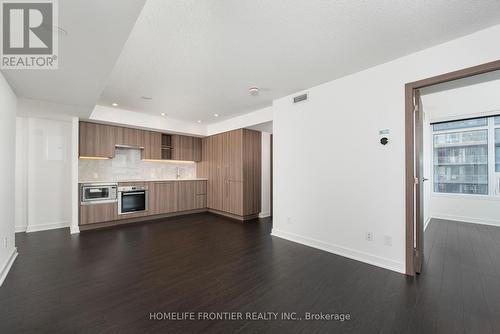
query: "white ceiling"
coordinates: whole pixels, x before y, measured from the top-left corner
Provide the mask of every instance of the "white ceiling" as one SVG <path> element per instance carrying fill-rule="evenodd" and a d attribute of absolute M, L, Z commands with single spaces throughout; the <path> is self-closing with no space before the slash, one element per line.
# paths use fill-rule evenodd
<path fill-rule="evenodd" d="M 273 131 L 273 122 L 271 121 L 269 122 L 267 122 L 258 124 L 248 127 L 248 129 L 256 130 L 262 132 L 271 133 L 272 135 Z"/>
<path fill-rule="evenodd" d="M 485 115 L 500 114 L 500 71 L 493 72 L 450 82 L 429 87 L 422 89 L 422 105 L 429 122 L 443 121 Z"/>
<path fill-rule="evenodd" d="M 116 101 L 123 108 L 157 115 L 164 111 L 169 117 L 191 121 L 201 120 L 208 123 L 234 116 L 272 104 L 272 100 L 399 57 L 481 29 L 500 23 L 500 0 L 449 0 L 417 1 L 413 0 L 383 1 L 272 0 L 235 1 L 229 0 L 148 0 L 113 71 L 99 103 L 107 106 Z M 259 97 L 248 96 L 247 90 L 252 84 L 263 88 Z M 143 101 L 140 96 L 152 96 L 153 101 Z M 218 119 L 213 119 L 214 112 L 223 115 Z"/>
<path fill-rule="evenodd" d="M 404 0 L 395 1 L 309 0 L 238 1 L 222 0 L 148 0 L 144 6 L 145 0 L 73 0 L 59 2 L 59 25 L 70 33 L 67 37 L 60 36 L 59 71 L 22 70 L 2 72 L 20 98 L 39 100 L 68 106 L 68 113 L 77 111 L 81 117 L 88 117 L 96 102 L 107 106 L 117 101 L 121 108 L 157 115 L 165 111 L 169 118 L 194 122 L 201 119 L 204 124 L 225 119 L 270 105 L 272 100 L 466 34 L 500 23 L 500 0 L 442 0 L 426 1 Z M 261 87 L 261 95 L 250 97 L 246 90 L 253 85 Z M 153 96 L 153 101 L 142 101 L 139 96 Z M 214 119 L 213 113 L 220 113 L 221 117 Z"/>
<path fill-rule="evenodd" d="M 90 114 L 105 86 L 107 79 L 113 68 L 140 12 L 146 0 L 64 0 L 59 2 L 59 26 L 68 31 L 68 36 L 59 35 L 59 70 L 6 70 L 2 72 L 19 98 L 39 100 L 67 105 L 68 113 L 77 113 L 84 118 Z"/>

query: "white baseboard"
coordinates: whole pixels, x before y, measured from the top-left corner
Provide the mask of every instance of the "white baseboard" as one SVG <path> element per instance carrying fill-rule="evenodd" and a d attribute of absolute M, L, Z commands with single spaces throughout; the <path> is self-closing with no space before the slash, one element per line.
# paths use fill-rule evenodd
<path fill-rule="evenodd" d="M 258 217 L 261 218 L 266 218 L 271 216 L 270 212 L 262 212 L 260 213 L 259 213 Z"/>
<path fill-rule="evenodd" d="M 400 273 L 405 274 L 405 263 L 400 262 L 366 253 L 341 246 L 324 242 L 307 237 L 301 236 L 293 233 L 281 231 L 273 228 L 271 235 L 294 242 L 298 243 L 332 253 L 352 259 L 387 269 Z"/>
<path fill-rule="evenodd" d="M 18 254 L 17 250 L 18 249 L 14 247 L 11 253 L 11 254 L 5 263 L 0 269 L 0 285 L 1 287 L 8 274 Z"/>
<path fill-rule="evenodd" d="M 487 225 L 493 226 L 500 227 L 500 220 L 490 219 L 479 219 L 471 217 L 462 216 L 458 216 L 443 214 L 434 214 L 433 213 L 432 218 L 439 219 L 455 221 L 469 223 Z"/>
<path fill-rule="evenodd" d="M 15 229 L 15 233 L 26 232 L 27 228 L 26 226 L 16 226 Z"/>
<path fill-rule="evenodd" d="M 63 228 L 71 227 L 69 222 L 61 222 L 59 223 L 53 223 L 40 225 L 28 226 L 26 230 L 27 233 L 34 232 L 49 230 Z"/>

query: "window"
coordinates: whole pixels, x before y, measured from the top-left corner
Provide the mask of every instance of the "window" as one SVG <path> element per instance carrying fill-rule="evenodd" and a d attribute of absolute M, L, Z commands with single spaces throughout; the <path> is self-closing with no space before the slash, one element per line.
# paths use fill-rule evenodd
<path fill-rule="evenodd" d="M 484 195 L 488 195 L 488 118 L 480 118 L 471 120 L 457 121 L 435 124 L 433 125 L 434 135 L 433 145 L 434 155 L 434 191 L 441 193 L 479 194 Z M 498 149 L 498 155 L 500 158 L 500 143 Z M 500 168 L 500 160 L 497 160 L 498 167 Z M 498 132 L 498 139 L 500 140 L 500 132 Z M 455 131 L 458 129 L 463 129 L 463 131 Z M 475 128 L 473 131 L 469 128 Z"/>

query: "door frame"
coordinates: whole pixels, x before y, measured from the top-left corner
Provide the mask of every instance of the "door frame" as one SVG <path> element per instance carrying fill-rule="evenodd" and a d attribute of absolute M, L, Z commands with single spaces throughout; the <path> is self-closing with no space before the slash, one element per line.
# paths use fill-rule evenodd
<path fill-rule="evenodd" d="M 415 194 L 414 190 L 415 184 L 415 175 L 420 175 L 419 170 L 419 165 L 415 158 L 415 153 L 414 108 L 414 95 L 416 90 L 430 86 L 495 71 L 500 69 L 500 60 L 498 60 L 455 71 L 421 80 L 405 84 L 405 183 L 405 204 L 406 250 L 406 274 L 413 277 L 415 273 L 414 231 L 415 223 L 414 219 L 415 215 Z M 423 124 L 418 124 L 421 126 L 415 125 L 417 128 L 422 129 Z"/>

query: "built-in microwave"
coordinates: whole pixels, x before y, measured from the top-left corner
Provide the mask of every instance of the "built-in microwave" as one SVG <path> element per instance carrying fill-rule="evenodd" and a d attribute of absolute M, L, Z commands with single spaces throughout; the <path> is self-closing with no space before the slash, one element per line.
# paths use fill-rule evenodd
<path fill-rule="evenodd" d="M 118 214 L 122 215 L 136 213 L 146 211 L 148 210 L 148 187 L 144 186 L 128 186 L 124 187 L 118 187 Z"/>
<path fill-rule="evenodd" d="M 83 184 L 81 188 L 81 200 L 82 204 L 89 204 L 107 202 L 116 202 L 117 198 L 117 183 L 94 183 L 92 184 Z"/>

